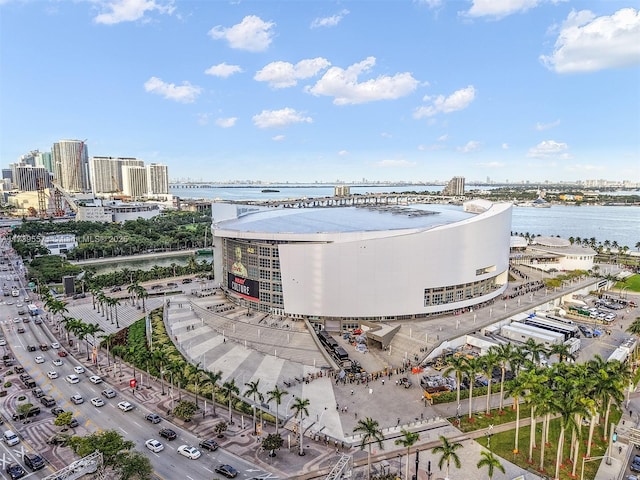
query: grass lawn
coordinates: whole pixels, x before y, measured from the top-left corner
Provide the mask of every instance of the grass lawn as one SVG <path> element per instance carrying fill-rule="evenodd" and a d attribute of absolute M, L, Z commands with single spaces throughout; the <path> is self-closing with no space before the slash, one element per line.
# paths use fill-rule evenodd
<path fill-rule="evenodd" d="M 543 425 L 539 421 L 536 425 L 536 435 L 537 447 L 533 451 L 533 464 L 528 463 L 530 426 L 520 427 L 518 444 L 519 453 L 514 455 L 515 437 L 515 430 L 494 434 L 490 440 L 491 450 L 497 455 L 523 468 L 552 478 L 555 474 L 555 463 L 560 427 L 559 418 L 551 421 L 549 436 L 549 442 L 545 447 L 544 471 L 539 473 L 540 453 L 540 437 Z M 576 480 L 571 476 L 573 465 L 569 458 L 570 451 L 571 431 L 566 431 L 565 436 L 565 445 L 563 451 L 563 464 L 560 470 L 560 480 Z M 594 432 L 591 457 L 604 456 L 608 444 L 603 441 L 603 432 L 602 423 L 596 427 Z M 588 426 L 583 426 L 581 430 L 582 437 L 578 464 L 576 470 L 577 478 L 580 478 L 583 458 L 586 451 L 586 441 L 588 437 Z M 595 476 L 601 460 L 596 460 L 584 463 L 584 480 L 592 480 Z M 610 422 L 617 424 L 621 415 L 620 411 L 616 411 L 611 414 Z M 488 440 L 486 436 L 476 440 L 482 445 L 487 447 Z"/>
<path fill-rule="evenodd" d="M 487 428 L 491 425 L 499 425 L 505 423 L 514 422 L 516 419 L 516 410 L 510 406 L 506 406 L 501 412 L 496 409 L 492 410 L 489 417 L 483 413 L 475 413 L 470 421 L 468 417 L 468 412 L 460 415 L 460 425 L 457 425 L 457 417 L 451 417 L 447 419 L 451 424 L 455 426 L 463 432 L 468 432 Z M 521 405 L 520 412 L 520 420 L 530 417 L 530 409 Z M 461 406 L 461 411 L 465 410 Z"/>
<path fill-rule="evenodd" d="M 627 290 L 635 292 L 640 292 L 640 275 L 636 274 L 629 277 L 623 282 L 616 282 L 615 288 L 621 289 L 627 286 Z"/>

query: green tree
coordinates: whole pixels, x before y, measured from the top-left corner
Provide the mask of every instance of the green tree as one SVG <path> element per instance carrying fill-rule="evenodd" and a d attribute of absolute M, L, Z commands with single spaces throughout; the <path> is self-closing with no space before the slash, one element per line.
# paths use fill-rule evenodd
<path fill-rule="evenodd" d="M 264 450 L 269 452 L 269 457 L 275 457 L 276 455 L 275 451 L 280 449 L 284 442 L 280 434 L 270 433 L 263 440 L 261 445 Z"/>
<path fill-rule="evenodd" d="M 255 405 L 256 401 L 256 396 L 260 402 L 264 402 L 264 395 L 259 391 L 259 386 L 260 378 L 259 380 L 246 382 L 244 386 L 248 387 L 244 394 L 245 397 L 252 397 L 254 404 L 253 409 L 252 407 L 253 412 L 253 416 L 254 434 L 256 433 L 256 409 Z"/>
<path fill-rule="evenodd" d="M 207 376 L 211 385 L 212 391 L 211 393 L 212 397 L 213 411 L 213 415 L 216 416 L 216 393 L 218 388 L 218 384 L 222 377 L 223 373 L 219 370 L 215 372 L 210 371 L 206 369 L 205 373 Z M 277 434 L 277 429 L 276 432 Z"/>
<path fill-rule="evenodd" d="M 70 412 L 63 412 L 57 415 L 54 421 L 54 425 L 63 427 L 63 430 L 67 430 L 65 429 L 71 424 L 73 417 L 73 412 L 68 411 Z"/>
<path fill-rule="evenodd" d="M 450 373 L 454 373 L 456 381 L 456 396 L 458 411 L 457 409 L 458 415 L 460 410 L 460 399 L 462 382 L 465 375 L 467 371 L 467 365 L 464 357 L 460 356 L 452 356 L 448 361 L 448 365 L 443 372 L 443 376 L 449 376 Z"/>
<path fill-rule="evenodd" d="M 451 460 L 458 469 L 461 467 L 461 461 L 456 451 L 464 446 L 458 442 L 450 442 L 444 435 L 440 435 L 439 438 L 442 444 L 431 449 L 433 454 L 441 454 L 438 464 L 439 469 L 442 470 L 442 466 L 446 463 L 446 471 L 445 478 L 449 479 L 449 471 Z"/>
<path fill-rule="evenodd" d="M 513 346 L 511 343 L 507 343 L 494 346 L 489 348 L 489 350 L 496 354 L 496 358 L 501 371 L 500 393 L 499 406 L 499 411 L 503 410 L 504 391 L 504 387 L 507 365 L 513 356 L 514 352 Z"/>
<path fill-rule="evenodd" d="M 361 434 L 360 450 L 363 450 L 366 446 L 368 447 L 367 464 L 368 469 L 367 478 L 371 480 L 371 462 L 372 444 L 376 442 L 380 450 L 384 448 L 383 442 L 384 436 L 378 422 L 370 417 L 366 417 L 365 419 L 359 419 L 353 431 L 354 434 Z"/>
<path fill-rule="evenodd" d="M 75 454 L 81 457 L 87 456 L 97 450 L 103 454 L 103 462 L 105 466 L 111 466 L 115 465 L 117 456 L 126 451 L 133 449 L 135 445 L 134 441 L 125 440 L 120 433 L 114 430 L 104 430 L 106 431 L 95 432 L 85 436 L 74 436 L 70 438 L 68 444 Z"/>
<path fill-rule="evenodd" d="M 218 438 L 222 438 L 224 433 L 228 428 L 228 426 L 227 422 L 222 421 L 217 423 L 214 427 L 214 431 L 216 434 Z"/>
<path fill-rule="evenodd" d="M 292 410 L 294 411 L 294 416 L 299 416 L 298 430 L 299 436 L 299 455 L 303 456 L 305 453 L 303 449 L 303 424 L 304 416 L 309 416 L 308 409 L 310 403 L 310 399 L 303 399 L 300 397 L 296 397 L 294 402 L 292 406 Z"/>
<path fill-rule="evenodd" d="M 505 473 L 505 467 L 501 463 L 498 457 L 497 457 L 490 451 L 485 450 L 481 452 L 481 459 L 477 464 L 477 468 L 480 469 L 487 466 L 487 474 L 490 480 L 492 479 L 496 469 L 497 469 L 503 473 Z"/>
<path fill-rule="evenodd" d="M 221 387 L 228 401 L 229 415 L 229 423 L 232 423 L 232 402 L 233 396 L 239 394 L 239 388 L 235 383 L 235 379 L 231 379 L 223 383 L 222 387 Z"/>
<path fill-rule="evenodd" d="M 405 480 L 409 480 L 409 462 L 410 448 L 418 441 L 420 437 L 419 433 L 415 432 L 411 432 L 404 429 L 401 431 L 402 437 L 394 441 L 395 445 L 401 445 L 407 449 L 406 470 L 405 476 Z"/>
<path fill-rule="evenodd" d="M 285 390 L 281 390 L 276 384 L 273 389 L 267 392 L 268 397 L 267 398 L 268 403 L 275 399 L 276 405 L 276 414 L 275 418 L 276 434 L 278 433 L 279 419 L 279 415 L 278 410 L 284 396 L 286 396 L 289 392 Z"/>
<path fill-rule="evenodd" d="M 197 409 L 196 403 L 190 401 L 182 400 L 184 401 L 179 401 L 177 405 L 173 408 L 173 414 L 177 417 L 182 419 L 185 421 L 191 421 Z"/>
<path fill-rule="evenodd" d="M 151 480 L 154 478 L 152 465 L 148 457 L 142 453 L 137 451 L 126 451 L 116 457 L 113 469 L 118 476 L 118 480 Z"/>

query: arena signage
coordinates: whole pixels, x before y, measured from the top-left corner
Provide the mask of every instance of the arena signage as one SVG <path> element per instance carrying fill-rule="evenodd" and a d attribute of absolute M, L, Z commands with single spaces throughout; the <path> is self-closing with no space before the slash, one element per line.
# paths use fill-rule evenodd
<path fill-rule="evenodd" d="M 257 281 L 237 276 L 232 273 L 228 273 L 228 288 L 232 291 L 238 294 L 243 297 L 255 300 L 259 300 L 259 282 Z"/>

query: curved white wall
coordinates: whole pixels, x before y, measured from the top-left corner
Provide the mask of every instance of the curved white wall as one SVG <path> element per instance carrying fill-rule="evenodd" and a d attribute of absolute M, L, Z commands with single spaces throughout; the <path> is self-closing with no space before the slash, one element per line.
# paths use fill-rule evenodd
<path fill-rule="evenodd" d="M 493 205 L 487 212 L 465 221 L 423 231 L 375 239 L 364 239 L 358 234 L 335 234 L 332 243 L 298 243 L 279 245 L 279 252 L 285 308 L 286 313 L 310 316 L 368 317 L 410 315 L 448 310 L 478 303 L 478 299 L 436 306 L 424 307 L 424 289 L 473 282 L 501 274 L 506 285 L 506 272 L 508 268 L 511 219 L 511 208 L 508 204 Z M 494 266 L 493 271 L 476 276 L 476 270 Z M 485 297 L 489 298 L 500 295 L 502 288 Z"/>

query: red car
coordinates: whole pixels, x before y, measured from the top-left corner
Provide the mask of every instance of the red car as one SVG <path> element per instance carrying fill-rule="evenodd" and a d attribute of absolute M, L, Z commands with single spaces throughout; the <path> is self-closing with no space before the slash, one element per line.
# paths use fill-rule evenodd
<path fill-rule="evenodd" d="M 57 352 L 58 356 L 61 357 L 66 357 L 68 355 L 66 351 L 61 350 Z"/>

